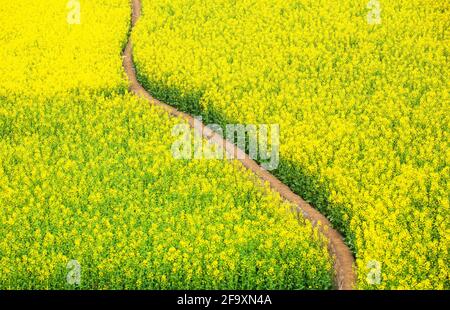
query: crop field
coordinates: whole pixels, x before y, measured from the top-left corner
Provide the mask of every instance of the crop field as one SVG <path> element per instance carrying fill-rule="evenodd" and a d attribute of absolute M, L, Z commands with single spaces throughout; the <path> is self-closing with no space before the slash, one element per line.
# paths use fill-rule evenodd
<path fill-rule="evenodd" d="M 112 0 L 86 2 L 84 19 L 79 28 L 70 28 L 66 22 L 66 7 L 55 1 L 2 1 L 1 49 L 0 116 L 0 289 L 259 289 L 326 289 L 332 286 L 332 259 L 328 253 L 325 239 L 308 221 L 298 220 L 290 211 L 291 205 L 258 180 L 237 161 L 210 160 L 200 161 L 177 160 L 171 155 L 172 127 L 183 122 L 129 93 L 120 54 L 126 41 L 131 9 L 127 0 Z M 66 277 L 81 268 L 80 279 Z"/>
<path fill-rule="evenodd" d="M 78 97 L 65 96 L 58 99 L 1 101 L 2 120 L 15 124 L 8 130 L 2 130 L 0 182 L 2 190 L 0 220 L 2 224 L 0 232 L 0 287 L 5 288 L 71 288 L 66 283 L 66 265 L 72 259 L 77 260 L 82 268 L 81 289 L 125 289 L 274 288 L 329 288 L 331 284 L 331 264 L 324 242 L 308 221 L 299 226 L 297 220 L 287 212 L 289 206 L 267 188 L 255 185 L 254 178 L 237 163 L 222 161 L 178 161 L 171 156 L 170 145 L 160 141 L 171 141 L 170 128 L 178 121 L 130 96 L 117 96 L 109 98 L 92 96 Z"/>
<path fill-rule="evenodd" d="M 133 32 L 135 62 L 141 82 L 159 98 L 191 113 L 200 113 L 206 121 L 218 123 L 280 123 L 280 165 L 274 173 L 300 195 L 329 217 L 336 228 L 342 231 L 356 258 L 359 288 L 400 289 L 449 289 L 448 257 L 449 233 L 449 102 L 449 33 L 450 18 L 448 1 L 369 1 L 232 0 L 143 0 L 143 17 Z M 367 282 L 367 274 L 374 262 L 381 267 L 381 281 L 377 287 Z M 379 19 L 371 23 L 367 14 L 376 13 L 378 7 L 381 11 Z"/>
<path fill-rule="evenodd" d="M 293 290 L 342 288 L 342 283 L 356 289 L 450 289 L 448 261 L 450 176 L 449 111 L 450 105 L 449 54 L 450 4 L 446 1 L 416 0 L 385 1 L 277 0 L 0 0 L 0 60 L 0 278 L 0 290 L 29 289 L 168 289 Z M 204 135 L 200 138 L 185 114 L 169 113 L 165 105 L 149 99 L 150 95 L 206 124 L 214 124 L 217 132 L 233 123 L 261 127 L 275 123 L 279 129 L 279 142 L 265 141 L 273 152 L 277 149 L 275 169 L 266 169 L 260 158 L 252 158 L 250 143 L 243 148 L 249 158 L 214 158 L 196 157 L 198 138 L 202 147 L 212 141 Z M 195 142 L 187 157 L 176 156 L 180 139 L 175 133 L 181 128 L 189 128 L 184 138 Z M 137 16 L 136 3 L 142 4 L 142 14 L 136 24 L 131 20 Z M 135 67 L 131 74 L 124 63 L 131 59 Z M 308 202 L 322 218 L 305 210 Z M 343 275 L 343 264 L 349 266 L 350 274 Z M 145 91 L 135 91 L 138 84 Z"/>

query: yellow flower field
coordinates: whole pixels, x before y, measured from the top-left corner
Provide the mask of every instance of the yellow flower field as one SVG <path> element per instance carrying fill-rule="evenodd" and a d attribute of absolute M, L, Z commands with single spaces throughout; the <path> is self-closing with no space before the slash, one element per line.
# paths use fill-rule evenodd
<path fill-rule="evenodd" d="M 53 0 L 27 1 L 10 1 L 2 0 L 1 5 L 2 23 L 0 27 L 0 38 L 3 47 L 0 51 L 2 62 L 0 69 L 0 96 L 10 97 L 17 95 L 48 97 L 60 93 L 64 93 L 68 91 L 81 92 L 89 91 L 110 93 L 116 91 L 123 91 L 127 86 L 125 76 L 121 64 L 120 52 L 126 41 L 126 35 L 129 28 L 130 10 L 128 0 L 120 0 L 82 1 L 81 19 L 80 24 L 72 25 L 68 23 L 68 15 L 70 11 L 67 7 L 68 1 Z"/>
<path fill-rule="evenodd" d="M 358 289 L 449 289 L 448 247 L 450 239 L 449 228 L 450 158 L 449 135 L 449 2 L 426 0 L 401 1 L 261 0 L 143 0 L 143 16 L 133 32 L 134 56 L 140 80 L 155 96 L 193 114 L 201 114 L 204 120 L 217 123 L 266 124 L 281 124 L 280 166 L 275 174 L 295 191 L 328 216 L 334 225 L 342 231 L 356 256 L 358 273 Z M 377 266 L 381 280 L 376 283 L 369 281 L 373 266 Z"/>
<path fill-rule="evenodd" d="M 7 131 L 1 126 L 0 159 L 0 205 L 0 285 L 1 289 L 34 288 L 48 289 L 72 288 L 66 284 L 66 264 L 74 258 L 81 266 L 81 288 L 96 289 L 254 289 L 258 288 L 289 289 L 329 288 L 331 284 L 332 266 L 324 241 L 308 222 L 298 223 L 295 217 L 289 214 L 289 206 L 266 187 L 257 186 L 253 176 L 238 163 L 218 160 L 204 161 L 184 161 L 173 159 L 169 145 L 172 139 L 170 128 L 179 122 L 158 109 L 149 107 L 145 102 L 128 95 L 110 98 L 68 96 L 51 100 L 29 100 L 1 101 L 0 119 L 12 124 Z"/>
<path fill-rule="evenodd" d="M 0 74 L 0 289 L 324 289 L 331 288 L 333 275 L 332 260 L 327 250 L 327 240 L 308 222 L 290 212 L 291 206 L 236 161 L 212 160 L 176 160 L 171 153 L 172 127 L 185 121 L 171 117 L 160 108 L 152 107 L 126 90 L 128 85 L 122 66 L 121 52 L 127 39 L 130 23 L 130 6 L 128 0 L 111 0 L 81 1 L 80 21 L 71 15 L 69 24 L 67 2 L 57 0 L 9 1 L 1 0 L 0 5 L 0 40 L 2 44 Z"/>

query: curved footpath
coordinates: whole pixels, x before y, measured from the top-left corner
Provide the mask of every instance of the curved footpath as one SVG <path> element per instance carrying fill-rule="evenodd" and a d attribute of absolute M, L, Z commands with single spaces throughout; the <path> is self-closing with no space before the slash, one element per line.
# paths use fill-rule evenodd
<path fill-rule="evenodd" d="M 349 248 L 346 246 L 340 233 L 333 229 L 329 220 L 300 197 L 294 193 L 283 183 L 267 171 L 261 167 L 244 152 L 232 143 L 224 139 L 218 134 L 211 130 L 203 124 L 198 128 L 194 128 L 194 118 L 152 97 L 150 93 L 146 91 L 138 81 L 135 71 L 132 54 L 132 43 L 130 37 L 123 53 L 123 66 L 130 82 L 130 91 L 147 100 L 152 104 L 159 106 L 172 115 L 186 120 L 194 130 L 201 130 L 203 137 L 214 143 L 224 146 L 226 150 L 233 150 L 238 159 L 246 168 L 250 170 L 262 180 L 268 182 L 273 190 L 277 192 L 286 200 L 296 205 L 296 213 L 302 213 L 305 218 L 309 220 L 315 225 L 320 222 L 319 229 L 324 236 L 328 239 L 328 250 L 334 259 L 335 276 L 334 281 L 335 288 L 341 290 L 349 290 L 354 288 L 356 280 L 354 266 L 354 258 Z M 141 0 L 131 0 L 132 6 L 132 16 L 131 27 L 133 28 L 141 14 Z"/>

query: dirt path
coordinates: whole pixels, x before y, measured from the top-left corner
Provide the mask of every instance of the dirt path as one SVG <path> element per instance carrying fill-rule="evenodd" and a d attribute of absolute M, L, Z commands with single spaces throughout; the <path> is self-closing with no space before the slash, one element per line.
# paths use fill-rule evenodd
<path fill-rule="evenodd" d="M 250 170 L 263 181 L 267 181 L 273 190 L 279 192 L 283 198 L 297 206 L 296 212 L 302 213 L 305 218 L 309 220 L 315 225 L 320 222 L 319 230 L 329 239 L 328 250 L 334 259 L 335 278 L 334 281 L 335 288 L 341 290 L 348 290 L 354 288 L 356 279 L 353 255 L 344 242 L 340 233 L 333 229 L 328 219 L 293 192 L 284 184 L 271 174 L 262 168 L 235 145 L 229 142 L 202 124 L 201 128 L 195 128 L 193 117 L 174 108 L 152 97 L 139 83 L 136 75 L 132 55 L 132 43 L 130 37 L 123 54 L 123 66 L 130 82 L 130 90 L 139 96 L 147 99 L 150 103 L 161 107 L 170 114 L 176 117 L 182 118 L 187 121 L 194 130 L 202 130 L 202 134 L 206 139 L 223 146 L 228 150 L 234 150 L 235 155 L 239 154 L 240 161 L 246 168 Z M 134 27 L 141 14 L 141 0 L 132 0 L 132 21 L 131 26 Z"/>

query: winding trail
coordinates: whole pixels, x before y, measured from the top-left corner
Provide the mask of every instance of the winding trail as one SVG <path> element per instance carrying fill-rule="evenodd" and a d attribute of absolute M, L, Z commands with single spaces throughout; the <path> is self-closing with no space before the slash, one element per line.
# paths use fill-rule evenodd
<path fill-rule="evenodd" d="M 233 150 L 236 158 L 243 158 L 238 160 L 247 168 L 263 181 L 268 182 L 273 190 L 277 192 L 286 200 L 297 206 L 295 212 L 302 213 L 304 217 L 312 222 L 316 226 L 320 221 L 319 229 L 324 236 L 328 239 L 328 250 L 334 259 L 334 267 L 335 271 L 334 284 L 335 288 L 339 290 L 350 290 L 355 287 L 356 277 L 354 263 L 354 258 L 350 250 L 344 242 L 342 237 L 339 232 L 334 229 L 328 219 L 310 205 L 300 197 L 291 191 L 289 187 L 261 167 L 244 152 L 232 143 L 224 139 L 219 135 L 211 130 L 202 123 L 200 128 L 194 126 L 194 118 L 186 113 L 179 111 L 173 107 L 162 102 L 152 97 L 150 93 L 145 90 L 142 85 L 138 82 L 133 61 L 131 36 L 123 53 L 123 66 L 130 82 L 130 91 L 141 97 L 146 99 L 150 103 L 163 108 L 165 111 L 174 116 L 186 120 L 194 130 L 201 131 L 202 136 L 215 144 L 222 145 L 227 150 Z M 133 28 L 141 15 L 141 0 L 131 0 L 132 8 L 131 30 Z"/>

